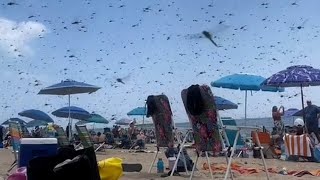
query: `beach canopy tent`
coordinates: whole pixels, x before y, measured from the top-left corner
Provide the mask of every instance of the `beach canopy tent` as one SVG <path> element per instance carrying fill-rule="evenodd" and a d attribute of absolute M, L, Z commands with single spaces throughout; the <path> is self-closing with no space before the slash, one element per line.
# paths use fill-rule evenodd
<path fill-rule="evenodd" d="M 49 115 L 42 111 L 33 109 L 28 109 L 30 110 L 25 110 L 19 113 L 18 114 L 18 115 L 29 118 L 35 120 L 40 120 L 42 121 L 51 123 L 54 122 L 52 118 Z"/>
<path fill-rule="evenodd" d="M 278 92 L 282 92 L 285 90 L 282 88 L 266 86 L 261 84 L 264 82 L 265 78 L 261 76 L 246 74 L 233 74 L 221 78 L 215 81 L 211 82 L 211 86 L 214 87 L 224 88 L 237 90 L 239 89 L 245 91 L 245 119 L 247 119 L 247 92 L 250 91 L 259 91 Z"/>
<path fill-rule="evenodd" d="M 297 65 L 295 66 L 291 66 L 284 70 L 278 72 L 274 74 L 265 80 L 262 84 L 263 85 L 271 86 L 276 87 L 300 87 L 301 93 L 302 115 L 302 116 L 305 121 L 304 102 L 303 91 L 303 87 L 314 86 L 319 86 L 320 84 L 320 69 L 316 69 L 310 66 L 302 65 Z"/>
<path fill-rule="evenodd" d="M 71 94 L 92 93 L 100 89 L 100 87 L 92 85 L 85 83 L 67 79 L 67 80 L 61 82 L 45 88 L 40 90 L 38 94 L 55 95 L 68 95 L 68 100 L 69 108 L 71 105 L 70 100 L 70 96 Z M 70 125 L 69 136 L 69 137 L 71 141 L 72 130 L 71 125 L 72 127 L 72 121 L 70 111 L 69 113 L 69 123 L 71 126 Z"/>

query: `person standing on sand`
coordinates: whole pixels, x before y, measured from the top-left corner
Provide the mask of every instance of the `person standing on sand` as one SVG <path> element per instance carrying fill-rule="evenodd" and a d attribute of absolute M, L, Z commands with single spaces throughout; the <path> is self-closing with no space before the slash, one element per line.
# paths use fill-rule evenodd
<path fill-rule="evenodd" d="M 305 115 L 306 127 L 308 131 L 309 134 L 314 133 L 318 139 L 319 140 L 320 140 L 319 135 L 319 129 L 318 131 L 319 122 L 318 120 L 320 112 L 320 108 L 317 106 L 312 104 L 312 103 L 309 99 L 307 102 L 307 107 L 305 109 Z"/>
<path fill-rule="evenodd" d="M 284 111 L 284 107 L 282 106 L 281 105 L 279 109 L 278 110 L 277 106 L 273 106 L 272 111 L 272 115 L 274 123 L 274 127 L 275 125 L 277 136 L 278 134 L 281 138 L 283 136 L 284 130 L 284 124 L 281 118 L 282 115 L 283 117 Z"/>

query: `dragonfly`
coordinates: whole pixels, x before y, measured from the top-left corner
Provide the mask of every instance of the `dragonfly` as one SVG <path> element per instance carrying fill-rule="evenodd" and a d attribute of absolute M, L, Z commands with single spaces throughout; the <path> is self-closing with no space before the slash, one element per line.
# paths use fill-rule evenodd
<path fill-rule="evenodd" d="M 219 25 L 214 28 L 215 29 L 208 30 L 204 30 L 200 33 L 190 34 L 188 34 L 184 37 L 187 39 L 200 39 L 205 38 L 209 40 L 214 46 L 219 47 L 223 47 L 219 45 L 218 45 L 214 39 L 218 39 L 217 35 L 221 33 L 222 32 L 226 31 L 230 26 L 223 24 L 219 24 Z"/>

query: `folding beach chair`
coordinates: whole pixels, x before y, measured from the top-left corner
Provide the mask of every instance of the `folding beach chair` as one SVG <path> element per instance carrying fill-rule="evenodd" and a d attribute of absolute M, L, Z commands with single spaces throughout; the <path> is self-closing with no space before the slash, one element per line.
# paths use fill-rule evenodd
<path fill-rule="evenodd" d="M 85 125 L 76 125 L 76 129 L 78 133 L 79 137 L 81 141 L 81 145 L 85 148 L 92 147 L 94 147 L 95 144 L 94 143 L 92 139 L 91 140 L 91 136 Z M 95 152 L 96 152 L 102 148 L 104 147 L 105 143 L 106 142 L 101 142 L 103 143 L 99 143 L 97 148 L 95 148 Z"/>
<path fill-rule="evenodd" d="M 256 138 L 254 133 L 257 133 L 259 139 L 263 152 L 263 156 L 266 158 L 277 158 L 277 156 L 275 152 L 274 146 L 272 141 L 271 136 L 268 132 L 252 132 L 251 134 L 252 138 L 252 142 L 255 144 L 257 144 L 257 138 Z M 260 156 L 262 156 L 261 153 Z M 255 149 L 257 149 L 256 147 Z"/>
<path fill-rule="evenodd" d="M 210 88 L 206 85 L 198 86 L 200 85 L 191 85 L 188 89 L 184 89 L 181 94 L 184 105 L 190 121 L 192 125 L 197 152 L 205 151 L 206 153 L 208 163 L 210 168 L 210 162 L 206 151 L 221 152 L 223 145 L 221 135 L 219 131 L 219 120 L 218 115 L 215 104 L 213 95 Z M 228 164 L 226 173 L 224 179 L 226 180 L 231 170 L 231 165 L 233 157 L 240 134 L 240 130 L 257 130 L 261 128 L 255 127 L 222 125 L 222 130 L 226 136 L 225 130 L 233 130 L 237 132 L 234 139 L 230 157 L 228 160 Z M 262 158 L 266 174 L 269 180 L 269 176 L 264 158 Z M 213 179 L 212 169 L 209 168 L 212 179 Z M 194 169 L 191 174 L 190 179 L 192 178 Z M 195 163 L 194 168 L 198 160 L 198 156 Z M 233 179 L 232 172 L 231 174 L 230 174 Z M 258 140 L 259 148 L 260 144 Z M 228 141 L 228 138 L 225 139 Z"/>
<path fill-rule="evenodd" d="M 65 133 L 63 128 L 59 126 L 60 127 L 55 127 L 56 133 L 56 137 L 58 141 L 59 146 L 62 147 L 69 146 L 71 145 L 67 138 L 66 133 Z"/>
<path fill-rule="evenodd" d="M 148 112 L 147 113 L 147 117 L 152 117 L 153 123 L 155 127 L 155 132 L 157 147 L 157 151 L 151 165 L 149 169 L 149 173 L 150 173 L 160 150 L 160 148 L 167 148 L 169 144 L 173 144 L 174 142 L 174 133 L 173 135 L 174 126 L 172 118 L 172 113 L 170 105 L 170 103 L 167 96 L 162 94 L 163 95 L 152 95 L 148 96 L 147 101 Z M 184 157 L 183 157 L 186 172 L 188 173 L 186 162 Z M 172 175 L 174 172 L 174 170 L 172 170 Z M 178 157 L 177 160 L 175 161 L 178 161 Z"/>
<path fill-rule="evenodd" d="M 299 135 L 295 135 L 285 134 L 285 135 L 283 138 L 283 139 L 285 143 L 285 150 L 286 154 L 289 159 L 298 160 L 299 158 L 300 157 L 308 159 L 311 159 L 312 157 L 311 142 L 309 137 L 307 134 Z"/>
<path fill-rule="evenodd" d="M 225 129 L 225 134 L 228 141 L 228 146 L 233 145 L 234 143 L 235 137 L 236 139 L 237 130 Z M 239 157 L 243 151 L 241 150 L 245 145 L 245 143 L 241 135 L 242 134 L 240 134 L 236 144 L 236 150 L 240 150 L 239 154 L 236 156 Z M 222 126 L 237 126 L 236 121 L 233 119 L 230 118 L 226 119 L 220 119 L 220 121 L 222 124 Z"/>
<path fill-rule="evenodd" d="M 20 123 L 19 123 L 15 121 L 10 121 L 9 124 L 9 130 L 11 138 L 11 143 L 13 150 L 14 157 L 14 161 L 7 172 L 9 173 L 15 166 L 17 166 L 18 159 L 18 155 L 20 147 L 20 140 L 22 136 L 21 127 Z"/>

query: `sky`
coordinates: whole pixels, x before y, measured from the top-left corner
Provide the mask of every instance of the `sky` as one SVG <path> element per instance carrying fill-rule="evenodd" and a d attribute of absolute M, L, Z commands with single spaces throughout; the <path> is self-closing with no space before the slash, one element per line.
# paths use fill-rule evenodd
<path fill-rule="evenodd" d="M 18 117 L 19 112 L 29 109 L 39 109 L 51 115 L 52 111 L 68 105 L 68 96 L 37 95 L 40 89 L 67 79 L 89 83 L 102 88 L 91 95 L 86 94 L 72 95 L 71 104 L 102 115 L 108 119 L 126 117 L 126 113 L 135 107 L 144 106 L 144 100 L 150 95 L 166 94 L 170 100 L 175 122 L 188 121 L 180 96 L 181 90 L 193 84 L 208 84 L 224 76 L 236 73 L 247 73 L 267 77 L 292 65 L 310 65 L 319 69 L 319 29 L 318 20 L 320 16 L 318 9 L 320 1 L 314 0 L 305 1 L 293 0 L 246 0 L 203 0 L 199 1 L 189 0 L 141 0 L 137 1 L 93 0 L 62 1 L 28 0 L 23 1 L 13 0 L 3 0 L 0 5 L 0 64 L 1 118 L 0 122 L 12 117 Z M 272 105 L 282 105 L 286 108 L 301 108 L 300 88 L 286 88 L 284 93 L 254 92 L 248 94 L 248 117 L 270 117 Z M 244 92 L 239 90 L 231 90 L 211 87 L 214 95 L 221 96 L 238 104 L 238 110 L 221 111 L 221 116 L 230 116 L 236 118 L 244 118 Z M 305 98 L 313 100 L 314 104 L 320 104 L 317 87 L 306 87 Z M 213 33 L 214 40 L 220 47 L 214 46 L 208 39 L 200 38 L 203 30 Z M 57 123 L 66 124 L 66 120 L 54 117 Z M 117 82 L 116 78 L 123 78 L 124 84 Z"/>

